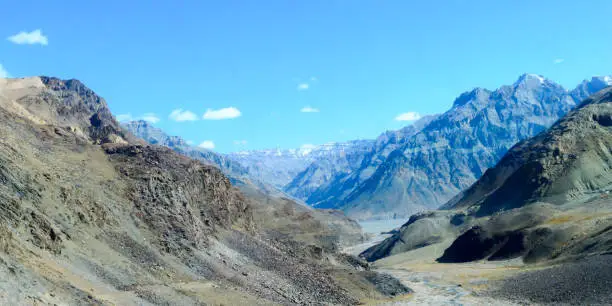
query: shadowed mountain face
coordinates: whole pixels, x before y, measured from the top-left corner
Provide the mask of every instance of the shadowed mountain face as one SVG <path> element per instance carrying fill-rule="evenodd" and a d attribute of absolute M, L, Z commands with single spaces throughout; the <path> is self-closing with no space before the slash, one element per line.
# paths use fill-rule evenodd
<path fill-rule="evenodd" d="M 256 197 L 239 191 L 219 169 L 179 154 L 165 147 L 146 144 L 121 128 L 108 109 L 104 100 L 78 81 L 36 77 L 24 79 L 0 79 L 0 241 L 0 305 L 34 304 L 183 305 L 221 304 L 239 305 L 275 304 L 357 304 L 360 300 L 381 299 L 387 295 L 407 293 L 407 288 L 395 283 L 392 292 L 379 290 L 380 284 L 369 280 L 377 279 L 364 262 L 334 252 L 340 242 L 339 231 L 360 230 L 355 222 L 330 211 L 321 216 L 308 210 L 298 210 L 295 203 L 274 198 L 261 194 Z"/>
<path fill-rule="evenodd" d="M 513 84 L 493 91 L 477 88 L 458 97 L 450 110 L 434 119 L 405 140 L 391 152 L 378 156 L 378 152 L 372 152 L 372 157 L 365 158 L 360 168 L 347 175 L 336 178 L 315 191 L 307 202 L 316 207 L 336 208 L 345 211 L 349 216 L 360 219 L 380 217 L 406 217 L 417 211 L 436 208 L 473 183 L 490 167 L 494 165 L 517 142 L 535 135 L 544 130 L 570 110 L 584 97 L 611 83 L 611 78 L 600 77 L 584 82 L 575 89 L 569 92 L 559 85 L 537 75 L 525 74 Z"/>
<path fill-rule="evenodd" d="M 467 262 L 477 260 L 502 260 L 520 257 L 526 262 L 551 261 L 566 261 L 593 255 L 609 254 L 612 250 L 612 202 L 609 197 L 612 186 L 612 87 L 608 87 L 591 96 L 547 130 L 512 147 L 494 167 L 486 171 L 482 177 L 463 192 L 442 206 L 442 210 L 414 216 L 392 237 L 364 252 L 362 256 L 371 261 L 435 244 L 441 243 L 445 249 L 439 256 L 438 262 Z"/>

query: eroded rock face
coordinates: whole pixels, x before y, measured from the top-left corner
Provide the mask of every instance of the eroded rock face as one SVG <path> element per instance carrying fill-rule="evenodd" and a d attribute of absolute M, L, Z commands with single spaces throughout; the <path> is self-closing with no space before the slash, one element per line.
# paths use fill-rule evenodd
<path fill-rule="evenodd" d="M 147 224 L 162 237 L 159 242 L 166 250 L 178 250 L 187 246 L 201 248 L 205 245 L 207 237 L 216 232 L 216 228 L 230 229 L 234 226 L 250 231 L 254 228 L 250 208 L 242 195 L 230 183 L 228 179 L 218 169 L 178 155 L 169 149 L 161 147 L 130 145 L 105 145 L 105 151 L 116 166 L 118 172 L 124 175 L 130 182 L 127 196 L 134 202 L 135 208 L 133 214 Z"/>
<path fill-rule="evenodd" d="M 43 91 L 37 96 L 26 96 L 22 99 L 28 104 L 27 109 L 33 110 L 45 106 L 48 110 L 47 116 L 51 119 L 51 123 L 58 123 L 62 125 L 67 123 L 71 123 L 79 127 L 84 131 L 88 131 L 88 135 L 95 143 L 118 142 L 127 136 L 121 130 L 119 125 L 111 113 L 105 100 L 97 95 L 78 80 L 63 80 L 56 78 L 43 76 L 39 78 L 48 90 Z"/>

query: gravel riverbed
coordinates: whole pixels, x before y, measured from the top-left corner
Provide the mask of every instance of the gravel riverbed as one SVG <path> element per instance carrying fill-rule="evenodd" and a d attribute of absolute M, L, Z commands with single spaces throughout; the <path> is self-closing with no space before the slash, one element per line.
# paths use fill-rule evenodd
<path fill-rule="evenodd" d="M 499 282 L 495 289 L 490 291 L 490 295 L 516 301 L 540 304 L 569 305 L 612 305 L 612 255 L 604 255 L 602 256 L 593 256 L 574 263 L 568 263 L 540 270 L 522 273 Z"/>

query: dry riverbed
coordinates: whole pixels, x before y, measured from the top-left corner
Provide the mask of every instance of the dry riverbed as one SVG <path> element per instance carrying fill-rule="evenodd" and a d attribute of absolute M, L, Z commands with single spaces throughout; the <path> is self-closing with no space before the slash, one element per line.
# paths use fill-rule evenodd
<path fill-rule="evenodd" d="M 452 264 L 435 262 L 435 258 L 439 257 L 452 241 L 446 241 L 441 243 L 388 257 L 372 263 L 373 269 L 379 272 L 387 273 L 397 278 L 406 286 L 413 290 L 412 294 L 384 302 L 371 303 L 378 305 L 585 305 L 612 305 L 612 256 L 608 255 L 592 256 L 581 260 L 554 265 L 526 265 L 519 259 L 504 261 L 486 261 Z M 357 255 L 368 247 L 380 241 L 385 236 L 378 236 L 368 242 L 345 249 L 345 252 Z"/>
<path fill-rule="evenodd" d="M 451 242 L 447 241 L 442 243 L 385 258 L 373 263 L 373 268 L 379 272 L 387 273 L 397 278 L 405 285 L 415 291 L 410 295 L 383 302 L 382 305 L 493 305 L 520 305 L 507 300 L 482 294 L 488 289 L 491 281 L 500 280 L 515 274 L 524 269 L 521 261 L 488 262 L 459 264 L 445 264 L 437 263 L 434 259 L 438 257 Z M 380 234 L 374 236 L 370 241 L 344 249 L 346 253 L 357 255 L 369 247 L 378 243 L 390 235 Z"/>

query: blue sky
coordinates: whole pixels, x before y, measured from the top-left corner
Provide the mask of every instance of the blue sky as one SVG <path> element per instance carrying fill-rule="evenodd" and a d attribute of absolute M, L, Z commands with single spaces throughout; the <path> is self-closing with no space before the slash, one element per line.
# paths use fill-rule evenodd
<path fill-rule="evenodd" d="M 3 2 L 0 26 L 0 64 L 11 77 L 46 75 L 79 79 L 105 98 L 116 115 L 160 120 L 155 124 L 172 135 L 179 135 L 198 144 L 209 141 L 221 152 L 276 147 L 291 148 L 303 145 L 375 137 L 386 129 L 397 129 L 410 122 L 394 120 L 401 114 L 415 112 L 421 115 L 446 111 L 457 95 L 476 86 L 492 88 L 511 83 L 524 72 L 541 74 L 570 88 L 589 76 L 612 74 L 612 24 L 609 20 L 612 1 L 589 1 L 588 5 L 580 1 L 405 1 L 310 0 L 226 1 L 83 1 L 22 1 Z"/>

